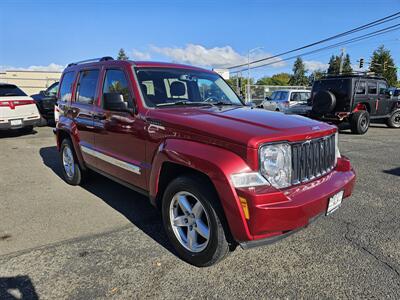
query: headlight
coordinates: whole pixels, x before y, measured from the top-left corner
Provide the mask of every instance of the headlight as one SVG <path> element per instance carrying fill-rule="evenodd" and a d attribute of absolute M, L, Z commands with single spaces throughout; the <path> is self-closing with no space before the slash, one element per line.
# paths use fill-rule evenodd
<path fill-rule="evenodd" d="M 338 145 L 338 132 L 336 132 L 335 135 L 335 166 L 337 163 L 337 159 L 341 157 Z"/>
<path fill-rule="evenodd" d="M 288 187 L 291 183 L 291 172 L 292 168 L 291 157 L 291 146 L 286 143 L 284 144 L 280 144 L 266 145 L 261 147 L 259 155 L 260 155 L 260 171 L 263 176 L 271 183 L 271 185 L 277 188 L 283 188 Z"/>

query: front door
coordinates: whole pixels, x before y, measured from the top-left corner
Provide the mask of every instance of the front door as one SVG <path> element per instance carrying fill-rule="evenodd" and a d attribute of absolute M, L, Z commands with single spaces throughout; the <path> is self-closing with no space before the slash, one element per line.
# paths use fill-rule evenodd
<path fill-rule="evenodd" d="M 387 84 L 384 82 L 379 82 L 378 85 L 378 96 L 377 101 L 378 99 L 378 104 L 377 115 L 382 116 L 388 115 L 390 113 L 392 105 L 390 97 L 387 93 Z"/>
<path fill-rule="evenodd" d="M 125 182 L 145 190 L 146 188 L 145 142 L 144 131 L 145 124 L 143 119 L 138 114 L 134 113 L 134 103 L 132 86 L 124 69 L 105 69 L 101 97 L 100 106 L 97 106 L 93 114 L 95 131 L 94 137 L 95 143 L 95 152 L 93 153 L 97 158 L 97 168 L 106 173 Z M 122 95 L 126 105 L 131 111 L 114 111 L 102 108 L 105 93 L 117 93 Z"/>

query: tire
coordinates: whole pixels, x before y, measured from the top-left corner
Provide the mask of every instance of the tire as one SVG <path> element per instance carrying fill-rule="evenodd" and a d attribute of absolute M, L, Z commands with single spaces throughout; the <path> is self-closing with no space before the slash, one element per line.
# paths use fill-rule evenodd
<path fill-rule="evenodd" d="M 279 108 L 276 108 L 275 111 L 278 112 L 280 111 Z"/>
<path fill-rule="evenodd" d="M 391 128 L 400 128 L 400 110 L 397 110 L 392 113 L 392 114 L 386 121 L 387 126 Z"/>
<path fill-rule="evenodd" d="M 335 109 L 336 105 L 336 97 L 332 92 L 325 90 L 321 90 L 316 93 L 312 102 L 312 111 L 318 114 L 324 114 L 332 112 Z"/>
<path fill-rule="evenodd" d="M 362 110 L 361 110 L 354 113 L 350 116 L 350 125 L 352 133 L 359 134 L 365 134 L 368 130 L 370 122 L 369 112 Z"/>
<path fill-rule="evenodd" d="M 43 127 L 48 125 L 48 123 L 47 119 L 42 116 L 40 116 L 40 119 L 37 125 L 39 127 Z"/>
<path fill-rule="evenodd" d="M 62 166 L 62 171 L 64 179 L 68 184 L 73 185 L 78 185 L 82 183 L 83 179 L 83 172 L 80 167 L 78 163 L 74 149 L 70 139 L 66 138 L 61 142 L 60 159 Z"/>
<path fill-rule="evenodd" d="M 175 179 L 168 185 L 162 199 L 162 210 L 163 224 L 168 236 L 169 240 L 179 256 L 188 263 L 198 267 L 205 267 L 210 266 L 222 260 L 229 252 L 229 244 L 226 237 L 223 222 L 224 222 L 221 208 L 218 201 L 218 197 L 209 183 L 194 176 L 183 176 Z M 178 221 L 175 225 L 171 219 L 174 219 Z"/>

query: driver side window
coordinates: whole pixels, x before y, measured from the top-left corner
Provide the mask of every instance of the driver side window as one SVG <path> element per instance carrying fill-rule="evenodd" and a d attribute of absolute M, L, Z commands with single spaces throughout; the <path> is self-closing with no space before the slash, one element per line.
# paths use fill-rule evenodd
<path fill-rule="evenodd" d="M 123 96 L 123 100 L 127 103 L 127 107 L 129 108 L 133 108 L 133 102 L 131 97 L 130 94 L 128 82 L 124 73 L 122 70 L 110 69 L 106 71 L 106 74 L 103 87 L 103 95 L 106 93 L 117 93 L 122 95 Z"/>
<path fill-rule="evenodd" d="M 229 100 L 226 96 L 216 84 L 216 83 L 210 80 L 204 79 L 198 79 L 197 83 L 200 95 L 200 96 L 203 101 L 207 99 L 222 100 L 222 101 L 227 100 Z"/>

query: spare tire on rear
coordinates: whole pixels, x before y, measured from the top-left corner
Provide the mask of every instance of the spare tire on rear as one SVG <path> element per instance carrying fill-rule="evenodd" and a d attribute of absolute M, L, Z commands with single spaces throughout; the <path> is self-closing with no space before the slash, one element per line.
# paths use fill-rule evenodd
<path fill-rule="evenodd" d="M 325 90 L 321 90 L 323 91 L 318 91 L 315 95 L 312 102 L 313 106 L 312 107 L 312 111 L 318 114 L 324 114 L 329 113 L 333 111 L 336 105 L 336 97 L 332 92 Z"/>

